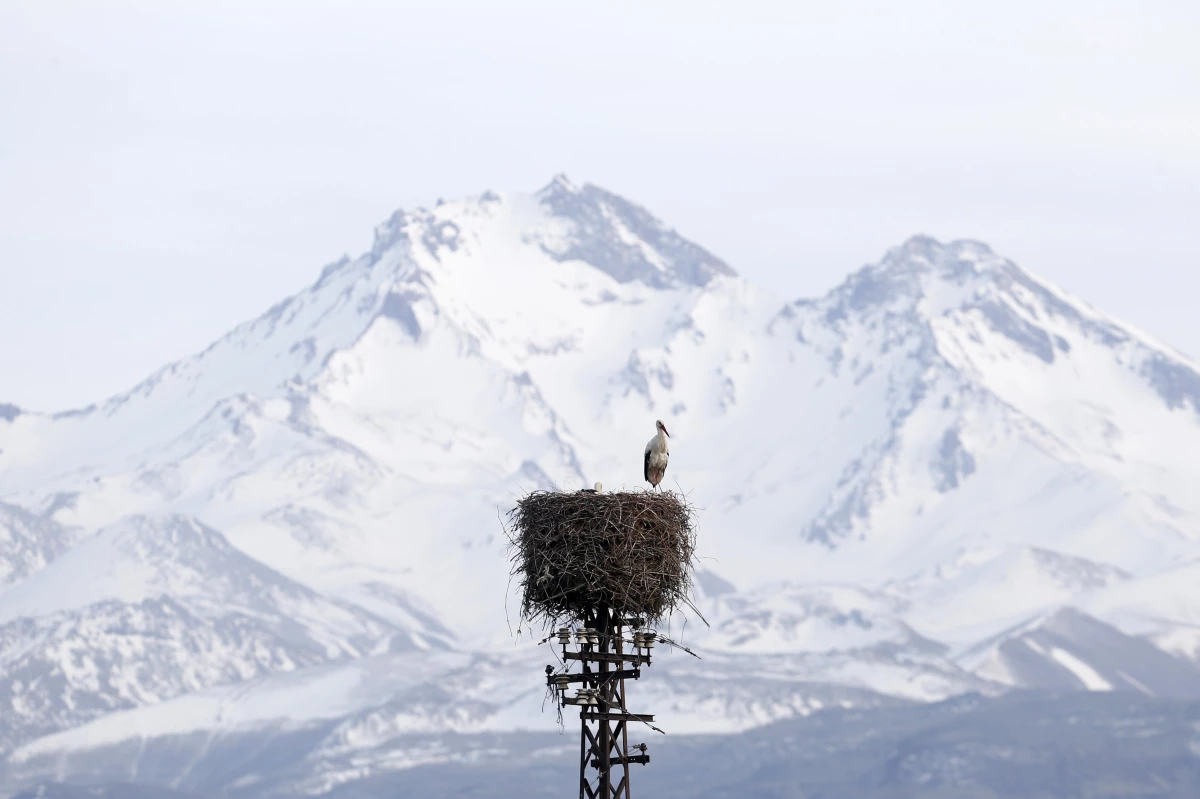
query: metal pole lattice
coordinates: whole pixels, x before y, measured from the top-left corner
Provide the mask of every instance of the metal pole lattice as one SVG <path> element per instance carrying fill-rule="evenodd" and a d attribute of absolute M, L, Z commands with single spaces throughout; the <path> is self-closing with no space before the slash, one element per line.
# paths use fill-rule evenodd
<path fill-rule="evenodd" d="M 587 799 L 631 799 L 630 764 L 648 764 L 649 758 L 644 744 L 634 747 L 640 754 L 630 754 L 628 724 L 653 721 L 653 715 L 631 713 L 627 710 L 625 680 L 639 679 L 641 666 L 650 664 L 655 633 L 634 632 L 631 642 L 625 639 L 625 630 L 640 630 L 643 620 L 626 618 L 604 606 L 585 614 L 582 628 L 573 632 L 579 651 L 570 651 L 571 631 L 564 627 L 559 631 L 564 663 L 580 662 L 580 673 L 554 675 L 548 666 L 547 682 L 558 691 L 558 700 L 562 706 L 577 705 L 581 710 L 579 798 Z M 573 696 L 568 696 L 568 688 L 573 682 L 580 685 Z"/>

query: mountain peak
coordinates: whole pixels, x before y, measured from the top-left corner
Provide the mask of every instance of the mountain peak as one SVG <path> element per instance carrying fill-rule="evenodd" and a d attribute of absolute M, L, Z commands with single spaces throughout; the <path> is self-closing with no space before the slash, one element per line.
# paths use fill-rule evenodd
<path fill-rule="evenodd" d="M 554 217 L 566 221 L 572 231 L 565 241 L 542 246 L 550 254 L 561 261 L 578 260 L 590 264 L 622 283 L 640 282 L 655 288 L 667 288 L 681 285 L 703 287 L 717 276 L 732 276 L 736 274 L 727 264 L 700 246 L 684 238 L 644 208 L 589 182 L 579 187 L 560 173 L 534 195 L 539 204 Z"/>
<path fill-rule="evenodd" d="M 899 245 L 891 248 L 883 259 L 887 261 L 898 256 L 908 259 L 924 258 L 933 262 L 947 253 L 973 253 L 979 255 L 995 255 L 986 243 L 971 239 L 955 239 L 945 242 L 927 234 L 919 233 L 909 237 Z"/>
<path fill-rule="evenodd" d="M 542 188 L 536 192 L 536 196 L 540 198 L 564 193 L 571 194 L 578 194 L 581 188 L 572 182 L 565 173 L 558 173 Z"/>
<path fill-rule="evenodd" d="M 376 228 L 368 262 L 377 263 L 399 244 L 421 248 L 440 260 L 440 250 L 456 251 L 463 241 L 475 239 L 486 249 L 489 236 L 512 234 L 560 262 L 575 261 L 586 263 L 621 283 L 641 283 L 653 288 L 704 287 L 715 277 L 736 275 L 728 265 L 700 246 L 684 238 L 644 208 L 594 184 L 577 185 L 561 173 L 532 195 L 503 196 L 490 191 L 464 202 L 440 202 L 435 209 L 398 210 Z M 536 211 L 532 217 L 529 213 L 530 203 Z"/>
<path fill-rule="evenodd" d="M 1200 414 L 1200 373 L 1189 360 L 1127 325 L 1107 317 L 1079 299 L 1023 269 L 979 241 L 964 239 L 943 243 L 928 235 L 916 235 L 888 251 L 878 263 L 862 267 L 817 302 L 800 301 L 791 308 L 817 308 L 819 320 L 842 330 L 849 324 L 875 325 L 886 319 L 890 337 L 903 328 L 926 336 L 933 326 L 958 329 L 961 344 L 979 340 L 984 330 L 992 331 L 1024 353 L 1048 364 L 1072 349 L 1072 341 L 1125 351 L 1124 359 L 1144 376 L 1172 410 L 1190 404 Z"/>
<path fill-rule="evenodd" d="M 853 273 L 821 300 L 827 320 L 835 323 L 845 319 L 870 318 L 877 314 L 931 320 L 949 313 L 978 311 L 998 325 L 1006 325 L 1014 315 L 1022 317 L 1022 323 L 1040 325 L 1053 316 L 1087 328 L 1098 338 L 1111 343 L 1128 338 L 1118 325 L 1091 311 L 1085 304 L 1026 272 L 979 241 L 964 239 L 942 242 L 928 235 L 917 235 L 888 250 L 878 263 L 867 265 Z"/>
<path fill-rule="evenodd" d="M 919 234 L 911 237 L 899 245 L 888 250 L 878 264 L 870 268 L 878 272 L 893 274 L 918 274 L 959 283 L 972 277 L 985 277 L 1010 276 L 1021 271 L 1013 263 L 999 256 L 985 243 L 969 239 L 957 239 L 944 243 L 929 235 Z"/>

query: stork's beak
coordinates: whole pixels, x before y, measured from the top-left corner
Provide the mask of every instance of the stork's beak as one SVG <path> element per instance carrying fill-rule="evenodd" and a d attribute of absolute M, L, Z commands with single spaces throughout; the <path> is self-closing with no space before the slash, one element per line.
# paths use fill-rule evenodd
<path fill-rule="evenodd" d="M 662 425 L 662 429 L 664 434 L 670 437 L 670 435 L 665 426 L 666 425 Z"/>

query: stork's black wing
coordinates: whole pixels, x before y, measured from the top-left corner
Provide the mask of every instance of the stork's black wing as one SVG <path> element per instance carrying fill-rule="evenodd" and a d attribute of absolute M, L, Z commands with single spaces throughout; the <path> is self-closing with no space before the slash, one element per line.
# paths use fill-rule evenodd
<path fill-rule="evenodd" d="M 649 469 L 651 453 L 651 450 L 648 446 L 645 451 L 644 458 L 644 480 L 649 481 Z"/>

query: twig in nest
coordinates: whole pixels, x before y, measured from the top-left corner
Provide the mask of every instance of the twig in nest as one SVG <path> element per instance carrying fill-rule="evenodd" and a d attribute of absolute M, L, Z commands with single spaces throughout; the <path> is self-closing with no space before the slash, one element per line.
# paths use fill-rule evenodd
<path fill-rule="evenodd" d="M 657 641 L 679 649 L 689 654 L 698 659 L 702 659 L 700 656 L 687 647 L 680 644 L 667 637 L 658 634 L 656 638 Z"/>

